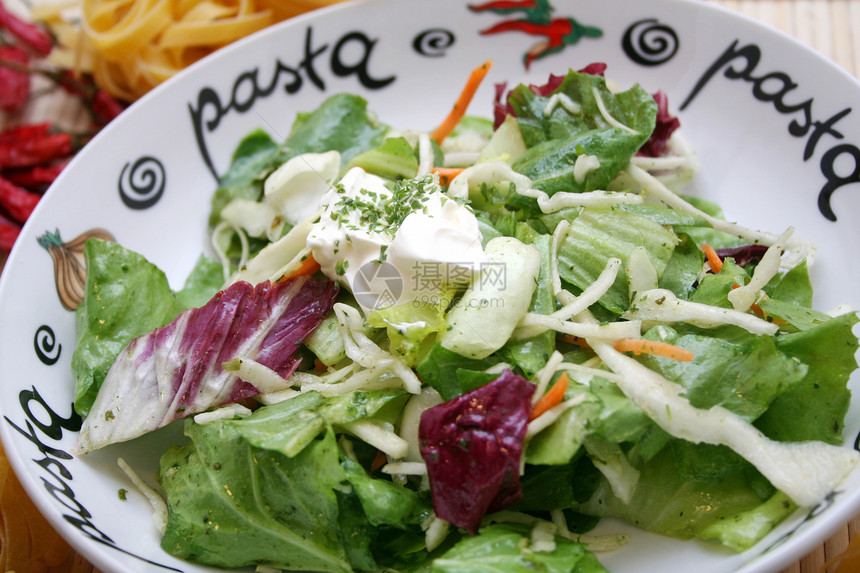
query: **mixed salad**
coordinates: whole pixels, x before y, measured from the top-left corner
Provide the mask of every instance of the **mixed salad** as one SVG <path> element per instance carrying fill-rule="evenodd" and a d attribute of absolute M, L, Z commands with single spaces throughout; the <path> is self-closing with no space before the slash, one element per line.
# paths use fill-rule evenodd
<path fill-rule="evenodd" d="M 854 310 L 813 311 L 809 272 L 815 248 L 786 229 L 774 235 L 725 221 L 717 205 L 681 192 L 699 165 L 662 93 L 650 94 L 637 85 L 623 91 L 606 80 L 602 64 L 550 78 L 544 86 L 498 86 L 492 121 L 462 114 L 487 65 L 478 68 L 451 115 L 432 133 L 396 129 L 380 121 L 357 95 L 337 94 L 297 118 L 285 143 L 257 130 L 242 140 L 211 202 L 210 224 L 214 257 L 202 256 L 182 289 L 174 292 L 158 267 L 118 244 L 93 238 L 86 244 L 87 296 L 78 310 L 79 339 L 73 360 L 76 408 L 86 418 L 76 448 L 79 454 L 139 436 L 182 418 L 187 441 L 164 452 L 156 475 L 161 492 L 152 492 L 165 551 L 183 559 L 225 568 L 256 566 L 259 570 L 348 571 L 604 571 L 598 556 L 625 544 L 624 535 L 588 535 L 600 518 L 610 515 L 662 535 L 748 549 L 796 509 L 819 504 L 856 466 L 860 453 L 840 445 L 857 345 Z"/>

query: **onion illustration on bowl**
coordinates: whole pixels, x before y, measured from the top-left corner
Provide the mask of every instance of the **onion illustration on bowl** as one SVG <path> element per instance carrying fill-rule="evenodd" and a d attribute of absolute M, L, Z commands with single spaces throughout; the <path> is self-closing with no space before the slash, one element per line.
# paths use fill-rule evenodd
<path fill-rule="evenodd" d="M 85 231 L 70 241 L 64 243 L 61 238 L 59 230 L 49 231 L 37 238 L 39 245 L 46 249 L 52 258 L 54 270 L 54 276 L 57 293 L 61 303 L 66 310 L 75 310 L 85 296 L 86 272 L 84 257 L 84 249 L 87 239 L 96 238 L 111 241 L 116 240 L 110 232 L 100 228 L 96 228 Z"/>

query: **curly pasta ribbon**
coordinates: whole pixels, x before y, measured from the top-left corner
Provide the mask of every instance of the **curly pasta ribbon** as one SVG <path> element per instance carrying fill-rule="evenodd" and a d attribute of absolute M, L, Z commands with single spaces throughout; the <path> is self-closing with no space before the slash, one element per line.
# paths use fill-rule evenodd
<path fill-rule="evenodd" d="M 83 73 L 92 73 L 98 85 L 115 97 L 128 101 L 134 101 L 178 72 L 218 49 L 273 24 L 305 12 L 326 6 L 343 0 L 83 0 L 79 25 L 76 17 L 67 17 L 71 2 L 34 7 L 33 18 L 46 22 L 57 38 L 59 46 L 50 57 L 56 64 Z"/>

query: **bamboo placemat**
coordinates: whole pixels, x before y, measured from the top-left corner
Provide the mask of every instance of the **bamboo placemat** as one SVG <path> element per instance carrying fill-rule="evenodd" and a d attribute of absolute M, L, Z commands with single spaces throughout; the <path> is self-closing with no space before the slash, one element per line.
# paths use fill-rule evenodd
<path fill-rule="evenodd" d="M 838 64 L 856 77 L 860 78 L 860 0 L 706 0 L 750 17 L 794 37 Z M 860 528 L 860 514 L 842 527 L 830 538 L 801 559 L 778 573 L 825 573 L 824 564 L 845 551 L 851 541 L 857 544 Z M 99 573 L 79 555 L 71 553 L 64 563 L 53 571 L 57 573 Z M 7 257 L 0 252 L 0 272 Z M 841 567 L 838 573 L 852 573 Z M 826 573 L 833 573 L 834 569 L 829 567 Z"/>

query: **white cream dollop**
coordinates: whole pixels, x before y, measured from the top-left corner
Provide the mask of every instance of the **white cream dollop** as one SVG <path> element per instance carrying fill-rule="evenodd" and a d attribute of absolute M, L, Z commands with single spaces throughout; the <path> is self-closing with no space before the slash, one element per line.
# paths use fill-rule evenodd
<path fill-rule="evenodd" d="M 394 300 L 386 300 L 384 306 L 408 303 L 422 297 L 438 296 L 442 289 L 452 284 L 467 284 L 487 260 L 482 245 L 482 238 L 475 215 L 469 208 L 446 196 L 439 185 L 429 177 L 415 184 L 419 191 L 406 197 L 396 196 L 384 179 L 354 167 L 323 198 L 323 211 L 318 222 L 313 225 L 307 243 L 325 275 L 332 279 L 342 281 L 354 293 L 376 287 L 383 288 L 385 279 L 399 280 Z M 357 298 L 358 302 L 368 310 L 367 299 Z M 377 277 L 384 282 L 378 284 L 370 280 Z"/>

